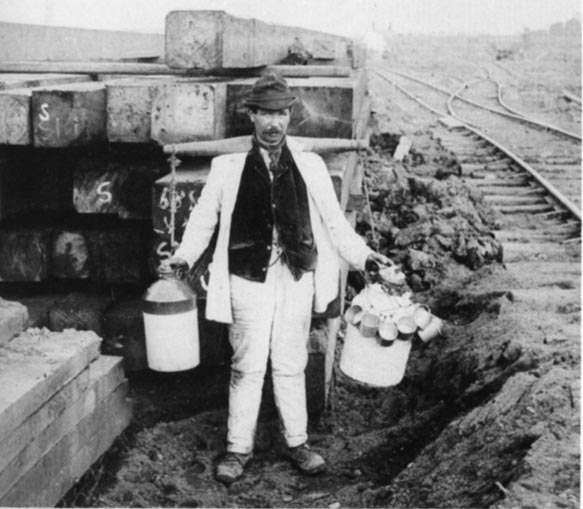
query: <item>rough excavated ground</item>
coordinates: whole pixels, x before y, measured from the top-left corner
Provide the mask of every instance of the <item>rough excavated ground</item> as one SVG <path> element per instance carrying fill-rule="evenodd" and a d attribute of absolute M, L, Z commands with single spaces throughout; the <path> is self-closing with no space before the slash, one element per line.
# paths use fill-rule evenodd
<path fill-rule="evenodd" d="M 455 175 L 456 161 L 431 136 L 430 123 L 411 113 L 409 103 L 372 86 L 380 126 L 385 126 L 367 160 L 367 182 L 379 237 L 372 236 L 368 209 L 361 212 L 357 229 L 402 264 L 417 300 L 428 303 L 434 312 L 448 321 L 444 336 L 427 344 L 415 343 L 403 382 L 387 389 L 370 388 L 348 380 L 337 367 L 329 412 L 311 422 L 311 443 L 329 462 L 329 471 L 318 477 L 302 477 L 281 455 L 277 418 L 268 397 L 264 402 L 258 432 L 256 454 L 243 479 L 228 488 L 213 479 L 213 466 L 223 450 L 226 427 L 227 371 L 167 376 L 131 376 L 136 415 L 132 428 L 64 501 L 63 505 L 154 507 L 493 507 L 500 508 L 579 507 L 580 331 L 580 275 L 565 273 L 561 266 L 546 268 L 545 278 L 538 277 L 531 265 L 508 270 L 500 260 L 500 247 L 488 232 L 496 226 L 496 217 L 484 206 L 475 190 L 464 188 Z M 413 138 L 414 150 L 403 164 L 390 160 L 391 144 L 403 133 Z M 343 345 L 340 337 L 337 360 Z"/>

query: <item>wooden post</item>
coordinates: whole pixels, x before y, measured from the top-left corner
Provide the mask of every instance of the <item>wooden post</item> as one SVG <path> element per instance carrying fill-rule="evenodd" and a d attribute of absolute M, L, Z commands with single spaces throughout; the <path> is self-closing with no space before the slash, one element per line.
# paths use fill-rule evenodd
<path fill-rule="evenodd" d="M 67 147 L 105 141 L 106 137 L 106 106 L 105 85 L 101 83 L 82 83 L 48 88 L 34 91 L 32 95 L 32 116 L 34 139 L 34 145 L 38 147 Z"/>

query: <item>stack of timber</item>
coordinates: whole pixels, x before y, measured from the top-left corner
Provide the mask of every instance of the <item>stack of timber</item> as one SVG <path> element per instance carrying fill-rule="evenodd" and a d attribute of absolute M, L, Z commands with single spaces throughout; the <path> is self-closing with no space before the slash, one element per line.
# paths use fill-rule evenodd
<path fill-rule="evenodd" d="M 131 407 L 127 398 L 128 386 L 124 376 L 121 357 L 99 356 L 100 338 L 92 332 L 81 332 L 70 330 L 60 333 L 37 329 L 29 329 L 0 346 L 0 382 L 3 388 L 0 395 L 0 505 L 13 507 L 54 506 L 86 471 L 111 445 L 115 439 L 129 424 L 131 417 Z"/>
<path fill-rule="evenodd" d="M 161 54 L 149 49 L 134 55 L 134 62 L 110 61 L 87 52 L 85 60 L 72 57 L 57 43 L 31 61 L 34 52 L 15 52 L 11 60 L 0 52 L 0 158 L 0 293 L 3 282 L 92 281 L 111 285 L 125 283 L 143 292 L 155 276 L 153 269 L 172 253 L 171 236 L 179 243 L 190 212 L 195 205 L 206 182 L 212 155 L 183 157 L 176 181 L 176 218 L 171 222 L 168 151 L 161 148 L 193 141 L 213 142 L 251 134 L 252 126 L 241 103 L 257 76 L 269 68 L 286 76 L 296 99 L 288 133 L 297 137 L 349 140 L 364 138 L 371 112 L 362 48 L 346 37 L 233 17 L 221 11 L 175 11 L 166 16 L 165 63 L 147 57 Z M 139 296 L 96 307 L 97 316 L 88 321 L 112 343 L 124 337 L 123 353 L 128 369 L 145 369 L 145 340 L 140 318 Z M 322 316 L 315 316 L 309 343 L 308 390 L 311 411 L 323 410 L 330 379 L 335 339 L 342 296 Z M 342 208 L 352 221 L 353 209 L 359 205 L 362 176 L 356 152 L 324 154 Z M 224 365 L 228 360 L 226 328 L 205 320 L 203 311 L 199 313 L 202 366 Z M 202 258 L 189 280 L 199 295 L 199 309 L 204 310 L 205 292 L 201 280 L 210 260 L 210 251 Z M 60 329 L 65 328 L 68 313 L 58 311 L 61 300 L 51 306 L 49 316 L 58 316 Z M 56 222 L 29 220 L 30 212 L 58 214 Z M 78 326 L 80 318 L 72 316 L 69 326 Z M 129 53 L 120 49 L 119 58 L 133 58 Z M 44 173 L 46 184 L 35 185 Z M 61 176 L 51 178 L 56 168 Z M 123 40 L 112 34 L 110 40 Z"/>

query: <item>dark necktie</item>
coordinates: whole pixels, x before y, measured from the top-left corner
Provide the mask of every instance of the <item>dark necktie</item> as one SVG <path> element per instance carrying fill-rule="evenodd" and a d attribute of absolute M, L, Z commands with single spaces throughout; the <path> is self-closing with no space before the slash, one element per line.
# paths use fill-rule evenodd
<path fill-rule="evenodd" d="M 269 170 L 275 175 L 278 173 L 279 169 L 279 161 L 281 153 L 281 148 L 280 148 L 276 150 L 270 150 L 268 151 L 269 161 Z"/>

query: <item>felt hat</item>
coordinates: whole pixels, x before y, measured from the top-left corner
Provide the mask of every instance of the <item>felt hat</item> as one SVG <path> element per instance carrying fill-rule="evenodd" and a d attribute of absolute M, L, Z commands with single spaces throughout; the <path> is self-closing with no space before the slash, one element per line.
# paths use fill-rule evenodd
<path fill-rule="evenodd" d="M 292 94 L 288 85 L 284 78 L 277 73 L 272 71 L 268 71 L 257 79 L 249 95 L 244 101 L 244 106 L 249 107 L 256 107 L 267 110 L 281 110 L 290 107 L 297 98 Z"/>

